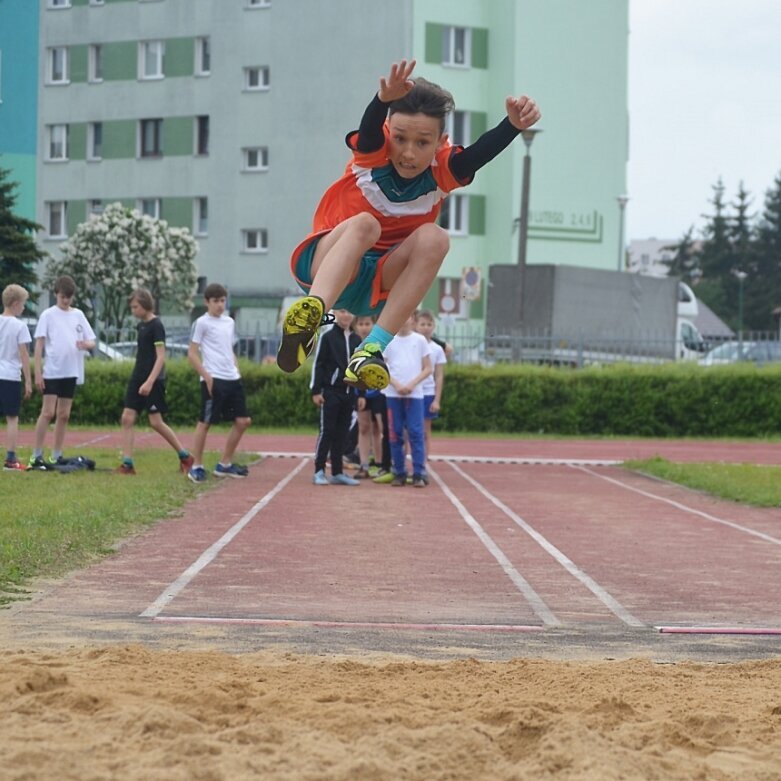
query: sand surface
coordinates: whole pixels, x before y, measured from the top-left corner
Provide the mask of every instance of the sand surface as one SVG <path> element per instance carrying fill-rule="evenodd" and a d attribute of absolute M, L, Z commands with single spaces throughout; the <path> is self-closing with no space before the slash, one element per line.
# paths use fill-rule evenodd
<path fill-rule="evenodd" d="M 658 664 L 648 660 L 602 661 L 557 661 L 533 659 L 493 662 L 471 660 L 428 662 L 389 657 L 346 658 L 306 656 L 276 651 L 238 655 L 210 652 L 150 650 L 136 645 L 55 652 L 0 650 L 0 780 L 43 779 L 203 780 L 272 779 L 493 779 L 576 779 L 580 781 L 622 779 L 780 780 L 781 776 L 781 660 L 717 664 L 696 663 Z"/>

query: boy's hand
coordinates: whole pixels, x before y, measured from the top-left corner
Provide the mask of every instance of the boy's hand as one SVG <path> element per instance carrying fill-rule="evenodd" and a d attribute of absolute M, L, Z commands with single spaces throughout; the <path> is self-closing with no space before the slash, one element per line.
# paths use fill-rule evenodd
<path fill-rule="evenodd" d="M 410 78 L 416 64 L 416 60 L 412 60 L 408 63 L 406 60 L 402 60 L 398 63 L 393 63 L 391 67 L 390 74 L 387 78 L 382 77 L 380 80 L 380 88 L 378 92 L 379 99 L 385 104 L 404 97 L 413 87 L 414 83 Z"/>
<path fill-rule="evenodd" d="M 517 98 L 510 96 L 506 98 L 506 109 L 508 118 L 512 125 L 520 130 L 524 130 L 535 124 L 541 117 L 541 113 L 534 100 L 524 95 Z"/>

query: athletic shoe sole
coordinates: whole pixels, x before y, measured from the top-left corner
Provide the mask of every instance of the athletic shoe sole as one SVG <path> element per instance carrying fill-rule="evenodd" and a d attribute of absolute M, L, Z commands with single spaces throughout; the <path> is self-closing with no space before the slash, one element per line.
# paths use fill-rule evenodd
<path fill-rule="evenodd" d="M 322 299 L 315 296 L 307 296 L 293 303 L 286 313 L 283 324 L 283 334 L 277 357 L 277 364 L 282 371 L 289 373 L 296 371 L 303 364 L 314 349 L 317 338 L 317 333 L 323 318 L 324 306 Z"/>

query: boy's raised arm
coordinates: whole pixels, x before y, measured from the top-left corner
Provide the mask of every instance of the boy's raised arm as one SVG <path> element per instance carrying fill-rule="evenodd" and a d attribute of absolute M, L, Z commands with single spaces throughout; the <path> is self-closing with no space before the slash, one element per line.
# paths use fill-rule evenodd
<path fill-rule="evenodd" d="M 393 63 L 388 77 L 380 78 L 380 88 L 366 109 L 359 126 L 356 147 L 358 151 L 366 153 L 379 150 L 385 144 L 383 125 L 387 116 L 388 103 L 403 97 L 413 88 L 414 83 L 410 78 L 416 63 L 415 59 L 409 62 L 403 60 L 398 63 Z"/>

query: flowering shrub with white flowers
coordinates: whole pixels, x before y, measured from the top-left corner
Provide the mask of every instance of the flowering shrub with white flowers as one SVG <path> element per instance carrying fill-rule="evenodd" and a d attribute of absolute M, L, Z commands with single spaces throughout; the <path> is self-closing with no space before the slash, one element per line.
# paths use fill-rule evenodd
<path fill-rule="evenodd" d="M 129 315 L 128 297 L 135 288 L 144 287 L 150 290 L 157 301 L 165 300 L 187 311 L 192 308 L 197 276 L 194 260 L 199 247 L 187 228 L 170 227 L 166 221 L 143 215 L 118 203 L 113 203 L 105 208 L 102 214 L 93 216 L 79 225 L 75 233 L 61 245 L 61 258 L 49 261 L 42 282 L 50 288 L 58 276 L 68 274 L 76 281 L 78 304 L 91 321 L 98 318 L 106 329 L 123 326 Z"/>

